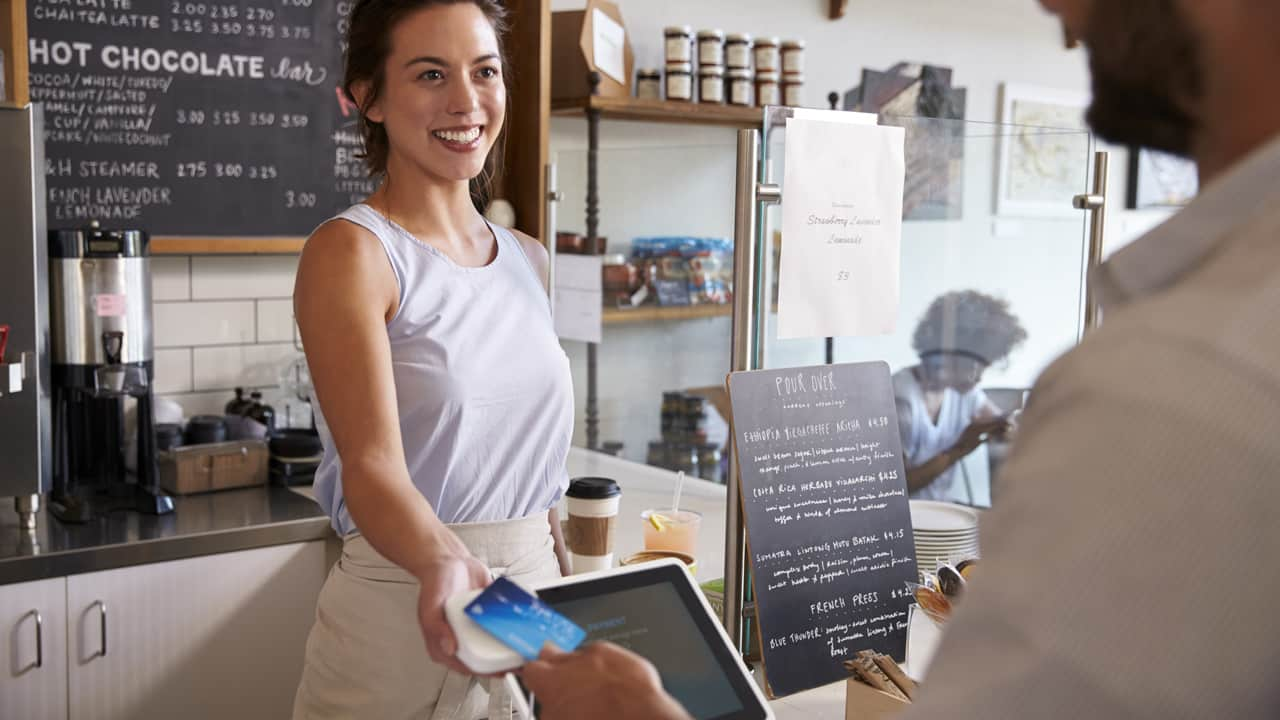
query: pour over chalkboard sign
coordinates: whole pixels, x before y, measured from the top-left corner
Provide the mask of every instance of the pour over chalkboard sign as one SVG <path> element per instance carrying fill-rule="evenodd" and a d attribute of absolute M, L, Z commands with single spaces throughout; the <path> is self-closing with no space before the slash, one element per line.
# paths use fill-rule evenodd
<path fill-rule="evenodd" d="M 343 40 L 352 3 L 305 0 L 116 0 L 109 2 L 28 1 L 31 100 L 43 105 L 49 226 L 78 227 L 96 219 L 105 226 L 143 228 L 155 235 L 212 236 L 296 236 L 309 234 L 318 224 L 375 190 L 358 155 L 362 148 L 356 109 L 341 91 Z"/>
<path fill-rule="evenodd" d="M 905 583 L 917 579 L 914 543 L 890 368 L 884 363 L 862 363 L 737 373 L 728 378 L 734 431 L 765 673 L 770 694 L 778 698 L 847 678 L 842 662 L 869 648 L 904 661 L 908 607 L 913 601 Z"/>

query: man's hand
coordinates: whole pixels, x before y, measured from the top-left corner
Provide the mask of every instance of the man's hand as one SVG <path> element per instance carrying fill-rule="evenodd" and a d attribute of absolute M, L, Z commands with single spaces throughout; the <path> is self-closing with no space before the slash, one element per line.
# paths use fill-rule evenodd
<path fill-rule="evenodd" d="M 607 718 L 614 720 L 692 720 L 686 711 L 664 691 L 657 670 L 646 659 L 610 643 L 596 643 L 568 655 L 547 646 L 538 660 L 528 664 L 519 672 L 524 682 L 542 708 L 540 716 L 544 720 L 571 720 L 579 718 Z"/>

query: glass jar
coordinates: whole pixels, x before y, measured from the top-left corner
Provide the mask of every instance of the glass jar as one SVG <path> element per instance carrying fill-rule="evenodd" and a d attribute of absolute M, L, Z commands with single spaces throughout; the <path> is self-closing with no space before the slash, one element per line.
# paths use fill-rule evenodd
<path fill-rule="evenodd" d="M 673 447 L 669 467 L 671 471 L 683 472 L 688 476 L 698 477 L 700 468 L 698 450 L 696 445 L 680 444 Z"/>
<path fill-rule="evenodd" d="M 624 254 L 614 254 L 603 257 L 602 286 L 606 304 L 612 304 L 615 300 L 628 298 L 631 294 L 640 287 L 640 277 L 638 268 Z"/>
<path fill-rule="evenodd" d="M 802 40 L 787 40 L 781 44 L 780 48 L 782 73 L 803 73 L 805 70 L 805 60 L 804 56 L 805 48 L 805 42 Z"/>
<path fill-rule="evenodd" d="M 756 75 L 756 104 L 760 107 L 781 104 L 780 79 L 779 74 L 775 72 L 763 72 Z"/>
<path fill-rule="evenodd" d="M 754 53 L 755 69 L 757 73 L 777 73 L 780 69 L 780 62 L 779 41 L 777 37 L 757 38 L 754 47 Z"/>
<path fill-rule="evenodd" d="M 728 103 L 732 105 L 751 107 L 754 103 L 754 95 L 755 85 L 752 72 L 748 69 L 730 69 L 728 73 Z"/>
<path fill-rule="evenodd" d="M 665 60 L 668 64 L 675 63 L 692 63 L 693 59 L 692 49 L 693 43 L 693 32 L 690 26 L 670 26 L 664 29 L 665 43 Z"/>
<path fill-rule="evenodd" d="M 678 425 L 683 431 L 684 401 L 684 394 L 679 392 L 664 392 L 661 413 L 661 433 L 664 439 L 670 439 L 676 431 Z"/>
<path fill-rule="evenodd" d="M 679 62 L 675 63 L 668 63 L 666 69 L 666 99 L 670 101 L 690 102 L 693 98 L 693 71 L 692 64 L 688 62 Z"/>
<path fill-rule="evenodd" d="M 662 96 L 662 75 L 660 70 L 647 68 L 638 70 L 636 76 L 636 97 L 640 99 L 660 100 Z"/>
<path fill-rule="evenodd" d="M 699 66 L 723 66 L 725 51 L 725 34 L 719 29 L 700 30 L 697 34 L 698 60 Z"/>
<path fill-rule="evenodd" d="M 669 464 L 668 451 L 668 446 L 666 442 L 662 441 L 651 441 L 648 445 L 648 450 L 646 456 L 646 464 L 650 466 L 661 468 L 667 468 Z"/>
<path fill-rule="evenodd" d="M 750 70 L 752 66 L 752 39 L 749 34 L 741 33 L 734 33 L 727 36 L 725 44 L 725 65 L 731 70 Z"/>
<path fill-rule="evenodd" d="M 782 104 L 789 107 L 804 107 L 804 78 L 803 74 L 791 73 L 787 73 L 783 75 L 781 86 L 782 98 Z"/>
<path fill-rule="evenodd" d="M 703 444 L 698 447 L 699 475 L 702 479 L 719 484 L 725 484 L 721 470 L 722 454 L 721 449 L 716 444 Z"/>
<path fill-rule="evenodd" d="M 704 66 L 699 68 L 699 102 L 714 104 L 723 104 L 725 100 L 725 84 L 723 67 L 717 66 Z"/>

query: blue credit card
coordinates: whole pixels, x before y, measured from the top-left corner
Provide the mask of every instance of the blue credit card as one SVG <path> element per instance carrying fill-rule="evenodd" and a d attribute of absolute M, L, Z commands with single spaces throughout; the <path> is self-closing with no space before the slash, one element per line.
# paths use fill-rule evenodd
<path fill-rule="evenodd" d="M 484 630 L 528 660 L 536 659 L 546 643 L 550 642 L 563 651 L 568 652 L 575 650 L 587 636 L 584 630 L 508 579 L 498 578 L 465 608 L 465 613 Z"/>

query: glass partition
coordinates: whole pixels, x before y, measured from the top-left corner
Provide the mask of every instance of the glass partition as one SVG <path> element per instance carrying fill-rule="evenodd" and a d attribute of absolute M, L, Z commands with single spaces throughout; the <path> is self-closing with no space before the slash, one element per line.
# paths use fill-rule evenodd
<path fill-rule="evenodd" d="M 1088 215 L 1072 206 L 1073 196 L 1088 192 L 1093 146 L 1091 134 L 1079 130 L 881 116 L 879 124 L 905 127 L 907 172 L 901 255 L 900 303 L 895 330 L 884 336 L 835 338 L 830 345 L 834 362 L 887 361 L 894 374 L 908 467 L 921 464 L 953 444 L 969 422 L 992 416 L 1016 417 L 1037 375 L 1081 338 L 1088 241 Z M 963 459 L 945 480 L 917 490 L 912 496 L 989 508 L 999 493 L 998 470 L 1008 448 L 1007 435 L 996 432 Z M 778 340 L 775 313 L 770 312 L 765 327 L 765 367 L 776 368 L 823 364 L 828 356 L 825 340 Z M 786 108 L 771 108 L 762 150 L 767 180 L 780 186 L 784 203 Z M 778 255 L 783 245 L 781 207 L 768 206 L 760 226 L 771 249 L 767 268 L 776 301 Z"/>
<path fill-rule="evenodd" d="M 602 339 L 596 348 L 596 406 L 598 410 L 598 447 L 631 461 L 656 465 L 723 483 L 727 432 L 727 406 L 722 388 L 730 365 L 732 252 L 736 132 L 719 128 L 711 141 L 688 142 L 638 139 L 628 144 L 612 144 L 598 150 L 598 234 L 605 244 L 605 306 Z M 587 149 L 573 148 L 553 152 L 562 200 L 556 213 L 562 248 L 570 248 L 586 230 Z M 576 407 L 574 446 L 587 447 L 588 381 L 587 343 L 563 340 L 573 371 Z"/>
<path fill-rule="evenodd" d="M 894 373 L 918 374 L 924 364 L 975 378 L 988 413 L 1015 417 L 1038 373 L 1081 337 L 1088 215 L 1072 207 L 1073 196 L 1087 192 L 1093 146 L 1090 134 L 1079 130 L 884 116 L 879 122 L 906 128 L 907 172 L 901 259 L 901 296 L 896 329 L 887 336 L 834 338 L 830 347 L 834 362 L 887 361 Z M 725 128 L 684 143 L 678 131 L 601 147 L 598 152 L 598 219 L 607 264 L 627 266 L 607 270 L 603 335 L 595 351 L 597 447 L 631 461 L 660 466 L 724 482 L 728 405 L 722 389 L 730 364 L 732 269 L 737 133 Z M 563 197 L 556 217 L 566 250 L 586 231 L 587 149 L 578 146 L 553 151 Z M 998 469 L 1008 444 L 994 436 L 959 464 L 955 485 L 935 498 L 986 507 L 998 496 Z M 766 368 L 822 364 L 828 352 L 825 340 L 777 340 L 776 313 L 769 312 L 764 339 Z M 573 368 L 576 407 L 575 446 L 587 446 L 589 357 L 585 342 L 562 341 Z M 786 108 L 768 110 L 762 147 L 765 178 L 784 185 Z M 775 279 L 782 244 L 780 206 L 768 206 L 760 225 L 771 248 L 765 270 Z M 986 313 L 988 327 L 975 327 L 972 312 Z M 919 348 L 918 329 L 930 346 Z M 999 349 L 1018 340 L 1010 353 Z M 921 352 L 939 352 L 923 361 Z"/>

